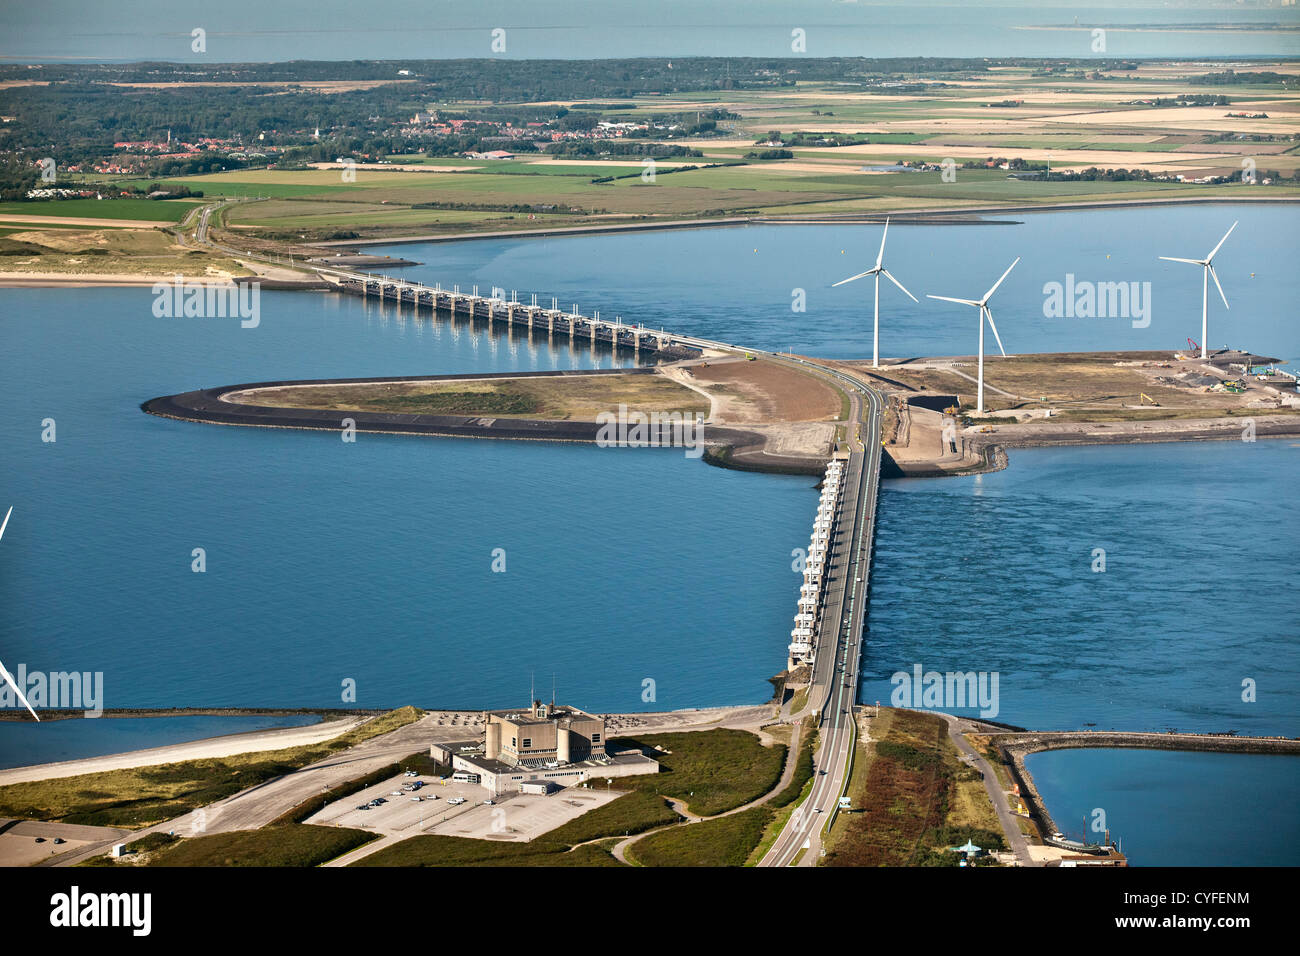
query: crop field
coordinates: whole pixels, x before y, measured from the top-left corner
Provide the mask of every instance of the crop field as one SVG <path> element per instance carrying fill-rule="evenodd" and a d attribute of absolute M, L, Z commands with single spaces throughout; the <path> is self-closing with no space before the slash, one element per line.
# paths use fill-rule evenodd
<path fill-rule="evenodd" d="M 720 108 L 734 115 L 718 122 L 718 136 L 672 139 L 704 155 L 656 160 L 654 181 L 642 181 L 642 162 L 609 145 L 607 155 L 564 159 L 527 151 L 503 162 L 405 152 L 385 159 L 391 169 L 360 165 L 345 178 L 342 168 L 246 169 L 165 180 L 204 191 L 205 197 L 264 198 L 229 209 L 225 221 L 235 231 L 273 238 L 316 240 L 520 230 L 548 226 L 759 214 L 799 216 L 1005 205 L 1229 196 L 1246 187 L 1275 198 L 1300 196 L 1300 188 L 1291 183 L 1256 186 L 1195 183 L 1195 179 L 1233 174 L 1251 156 L 1260 170 L 1292 176 L 1300 164 L 1300 91 L 1275 83 L 1217 85 L 1200 78 L 1213 71 L 1212 64 L 1140 63 L 1136 68 L 1096 74 L 1044 72 L 1018 67 L 918 78 L 902 89 L 803 82 L 791 88 L 673 94 L 592 115 L 642 117 Z M 1132 179 L 1063 181 L 1010 179 L 1010 170 L 960 166 L 994 158 L 1048 165 L 1054 172 L 1118 168 L 1186 178 L 1187 182 Z M 188 203 L 132 201 L 111 203 L 115 215 L 181 218 Z M 780 137 L 801 134 L 788 159 L 745 160 L 773 131 Z M 954 159 L 956 180 L 945 183 L 937 172 L 872 171 L 899 161 L 935 164 Z M 1300 64 L 1258 63 L 1258 69 L 1300 76 Z M 427 103 L 432 108 L 473 112 L 489 103 Z M 1230 105 L 1210 105 L 1190 97 L 1227 96 Z M 66 216 L 88 205 L 80 201 L 56 204 Z M 1234 112 L 1267 113 L 1267 118 L 1230 117 Z M 97 215 L 110 203 L 90 203 Z"/>

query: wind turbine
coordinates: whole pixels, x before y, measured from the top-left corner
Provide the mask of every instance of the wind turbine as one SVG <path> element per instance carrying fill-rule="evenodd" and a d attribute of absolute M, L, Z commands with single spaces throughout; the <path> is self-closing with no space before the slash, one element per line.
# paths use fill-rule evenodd
<path fill-rule="evenodd" d="M 873 354 L 872 368 L 879 368 L 878 354 L 879 330 L 879 281 L 882 274 L 892 282 L 914 301 L 918 301 L 883 265 L 883 256 L 889 221 L 887 217 L 882 239 L 875 266 L 867 271 L 833 284 L 832 288 L 869 276 L 875 277 L 874 303 Z"/>
<path fill-rule="evenodd" d="M 1179 262 L 1203 266 L 1203 296 L 1201 346 L 1201 359 L 1207 359 L 1207 340 L 1208 288 L 1208 278 L 1213 277 L 1226 309 L 1230 307 L 1212 265 L 1212 260 L 1236 226 L 1239 222 L 1235 221 L 1222 239 L 1203 260 L 1160 256 L 1162 260 Z"/>
<path fill-rule="evenodd" d="M 985 294 L 980 300 L 975 300 L 929 295 L 930 298 L 978 307 L 980 312 L 978 367 L 978 381 L 977 414 L 984 414 L 984 320 L 986 316 L 1002 356 L 1006 357 L 988 303 L 995 292 L 1019 261 L 1018 256 L 1000 278 Z"/>
<path fill-rule="evenodd" d="M 19 700 L 24 704 L 35 719 L 39 722 L 40 719 L 23 693 L 4 665 L 0 662 L 0 676 L 14 691 Z M 12 511 L 11 505 L 0 525 L 0 538 L 2 538 Z"/>

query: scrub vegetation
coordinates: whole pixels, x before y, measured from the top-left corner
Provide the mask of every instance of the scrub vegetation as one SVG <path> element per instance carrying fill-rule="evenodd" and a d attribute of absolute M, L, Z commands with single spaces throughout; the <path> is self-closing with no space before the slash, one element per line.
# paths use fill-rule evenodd
<path fill-rule="evenodd" d="M 424 712 L 407 706 L 372 719 L 354 729 L 322 743 L 286 749 L 188 761 L 20 783 L 0 787 L 0 816 L 137 829 L 171 819 L 312 763 L 418 720 Z"/>

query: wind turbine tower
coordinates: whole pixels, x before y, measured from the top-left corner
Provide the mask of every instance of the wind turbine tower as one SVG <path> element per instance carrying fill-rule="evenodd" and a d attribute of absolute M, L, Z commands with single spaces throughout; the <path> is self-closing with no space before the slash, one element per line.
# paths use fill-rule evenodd
<path fill-rule="evenodd" d="M 1001 354 L 1007 357 L 1000 340 L 988 303 L 995 292 L 1019 261 L 1017 257 L 1002 276 L 985 294 L 980 300 L 973 300 L 932 295 L 928 295 L 930 298 L 977 307 L 980 315 L 978 361 L 977 414 L 983 414 L 985 410 L 984 405 L 984 322 L 986 318 L 996 340 Z"/>
<path fill-rule="evenodd" d="M 892 282 L 915 302 L 919 301 L 883 266 L 883 256 L 889 221 L 887 217 L 880 247 L 875 265 L 871 269 L 833 284 L 833 288 L 872 275 L 875 279 L 874 288 L 873 358 L 872 368 L 879 368 L 879 304 L 880 278 L 882 274 Z"/>
<path fill-rule="evenodd" d="M 1204 259 L 1191 259 L 1160 256 L 1162 260 L 1179 262 L 1198 265 L 1203 267 L 1203 292 L 1202 315 L 1201 348 L 1201 360 L 1208 358 L 1207 332 L 1208 300 L 1208 281 L 1212 277 L 1224 303 L 1225 309 L 1229 308 L 1226 297 L 1212 265 L 1212 261 L 1238 223 L 1235 221 L 1219 242 Z"/>

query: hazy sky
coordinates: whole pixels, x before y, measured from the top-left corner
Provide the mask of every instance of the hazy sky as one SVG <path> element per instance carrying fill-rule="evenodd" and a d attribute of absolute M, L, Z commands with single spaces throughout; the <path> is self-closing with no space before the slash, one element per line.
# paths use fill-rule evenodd
<path fill-rule="evenodd" d="M 379 0 L 363 3 L 350 0 L 136 0 L 109 3 L 92 0 L 0 1 L 0 57 L 12 60 L 166 60 L 224 62 L 245 60 L 442 58 L 487 56 L 592 58 L 604 56 L 789 55 L 1086 56 L 1091 53 L 1082 33 L 1019 30 L 1019 26 L 1117 22 L 1175 24 L 1211 20 L 1282 19 L 1295 23 L 1300 15 L 1296 8 L 1249 11 L 1211 3 L 1184 4 L 1173 10 L 1163 2 L 1034 0 L 994 0 L 881 2 L 874 0 Z M 1293 36 L 1125 33 L 1108 51 L 1120 55 L 1300 55 Z M 206 52 L 193 51 L 191 32 L 198 27 L 206 31 Z M 491 49 L 491 30 L 505 29 L 505 52 Z M 806 51 L 792 50 L 792 29 L 805 31 Z"/>

